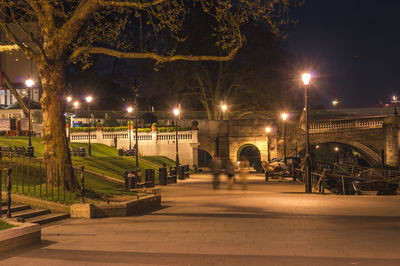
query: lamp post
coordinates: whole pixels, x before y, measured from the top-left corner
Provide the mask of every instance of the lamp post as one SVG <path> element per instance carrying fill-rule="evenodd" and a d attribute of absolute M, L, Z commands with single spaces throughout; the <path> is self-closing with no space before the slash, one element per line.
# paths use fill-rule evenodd
<path fill-rule="evenodd" d="M 227 143 L 228 141 L 227 149 L 227 153 L 228 161 L 230 158 L 230 126 L 229 119 L 229 115 L 228 113 L 227 126 Z M 227 104 L 223 103 L 221 105 L 221 109 L 223 113 L 223 120 L 225 120 L 225 114 L 228 109 L 228 108 Z M 220 155 L 219 151 L 218 150 L 218 155 Z"/>
<path fill-rule="evenodd" d="M 138 99 L 139 95 L 138 88 L 139 90 L 137 83 L 135 79 L 133 86 L 134 98 L 134 103 L 135 121 L 135 151 L 136 157 L 135 155 L 136 161 L 136 169 L 137 173 L 140 171 L 139 166 L 139 159 L 138 140 Z"/>
<path fill-rule="evenodd" d="M 302 79 L 304 88 L 305 100 L 305 115 L 306 133 L 306 137 L 305 158 L 305 175 L 306 179 L 305 190 L 306 193 L 310 193 L 312 192 L 311 179 L 310 160 L 309 147 L 309 131 L 308 110 L 308 92 L 307 90 L 310 83 L 311 78 L 311 74 L 307 73 L 303 73 L 302 75 Z"/>
<path fill-rule="evenodd" d="M 67 144 L 68 143 L 70 142 L 70 128 L 72 125 L 72 114 L 71 117 L 67 128 L 68 128 Z M 71 96 L 67 96 L 66 101 L 67 99 L 68 107 L 71 101 L 72 101 L 72 97 Z M 67 121 L 69 117 L 68 116 L 68 112 L 66 112 L 66 113 Z M 69 149 L 69 144 L 68 147 Z"/>
<path fill-rule="evenodd" d="M 336 154 L 336 162 L 339 163 L 339 148 L 337 147 L 335 147 L 334 150 Z"/>
<path fill-rule="evenodd" d="M 176 170 L 178 174 L 179 161 L 178 148 L 178 119 L 180 112 L 179 108 L 174 108 L 173 113 L 175 116 L 175 120 L 176 134 L 175 139 L 176 137 Z"/>
<path fill-rule="evenodd" d="M 395 95 L 392 96 L 392 101 L 391 102 L 395 104 L 394 115 L 395 115 L 399 114 L 397 112 L 397 104 L 399 101 L 398 102 L 398 97 Z"/>
<path fill-rule="evenodd" d="M 85 99 L 88 105 L 88 113 L 89 111 L 88 118 L 88 155 L 91 156 L 91 137 L 90 135 L 91 131 L 90 126 L 91 128 L 91 108 L 90 110 L 91 105 L 90 105 L 93 99 L 91 96 L 87 96 Z"/>
<path fill-rule="evenodd" d="M 335 98 L 332 102 L 332 106 L 335 108 L 339 103 L 340 102 L 336 99 Z"/>
<path fill-rule="evenodd" d="M 270 162 L 270 142 L 269 133 L 271 132 L 271 128 L 270 127 L 266 127 L 266 130 L 265 128 L 267 135 L 267 161 Z"/>
<path fill-rule="evenodd" d="M 31 93 L 31 89 L 34 84 L 34 81 L 31 79 L 29 79 L 25 81 L 25 83 L 28 89 L 28 138 L 29 136 L 27 151 L 28 156 L 33 157 L 34 151 L 32 146 L 31 135 L 31 112 L 30 103 Z"/>
<path fill-rule="evenodd" d="M 129 150 L 131 150 L 131 133 L 130 122 L 132 121 L 130 121 L 132 110 L 133 112 L 133 108 L 132 107 L 128 107 L 127 109 L 128 115 L 128 127 L 129 143 Z"/>
<path fill-rule="evenodd" d="M 286 120 L 288 116 L 288 114 L 287 113 L 283 113 L 282 112 L 281 117 L 283 121 L 283 135 L 284 139 L 283 148 L 283 159 L 286 166 L 286 160 L 287 162 L 286 157 Z"/>

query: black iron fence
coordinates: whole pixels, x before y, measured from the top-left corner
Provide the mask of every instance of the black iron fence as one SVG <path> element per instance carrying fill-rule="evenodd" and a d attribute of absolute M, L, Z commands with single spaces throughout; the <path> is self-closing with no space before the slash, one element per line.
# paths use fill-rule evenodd
<path fill-rule="evenodd" d="M 10 154 L 9 156 L 3 156 L 0 161 L 0 179 L 1 177 L 0 187 L 3 192 L 9 189 L 11 193 L 23 195 L 30 197 L 66 204 L 70 204 L 78 202 L 84 202 L 84 168 L 70 165 L 61 165 L 55 160 L 46 160 Z"/>

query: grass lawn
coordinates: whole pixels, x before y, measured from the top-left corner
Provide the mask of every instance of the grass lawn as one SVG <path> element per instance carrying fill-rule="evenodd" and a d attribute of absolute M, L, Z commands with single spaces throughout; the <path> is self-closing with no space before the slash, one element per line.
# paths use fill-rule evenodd
<path fill-rule="evenodd" d="M 101 144 L 91 144 L 92 156 L 80 157 L 72 157 L 72 162 L 74 166 L 83 166 L 88 170 L 123 180 L 122 176 L 125 171 L 135 169 L 136 162 L 135 157 L 122 156 L 118 156 L 118 150 L 109 146 Z M 85 188 L 87 191 L 87 195 L 93 198 L 102 198 L 111 197 L 112 195 L 129 194 L 130 192 L 125 191 L 122 185 L 104 179 L 93 174 L 85 173 Z M 155 183 L 158 184 L 158 169 L 165 162 L 168 167 L 175 165 L 175 161 L 163 156 L 147 156 L 139 159 L 139 166 L 142 172 L 146 169 L 155 169 Z M 27 146 L 28 141 L 28 137 L 12 137 L 0 136 L 0 146 Z M 44 197 L 45 189 L 45 185 L 42 180 L 35 180 L 36 185 L 31 184 L 30 190 L 28 190 L 31 195 L 35 194 L 39 197 Z M 32 144 L 35 150 L 35 157 L 43 157 L 44 146 L 42 142 L 42 138 L 32 137 Z M 85 147 L 86 151 L 88 150 L 88 144 L 84 143 L 70 143 L 70 148 Z M 21 173 L 19 183 L 23 181 L 27 184 L 28 180 L 24 180 L 23 174 L 25 170 L 17 169 L 16 173 L 13 169 L 13 174 L 16 174 Z M 56 202 L 59 197 L 64 198 L 63 190 L 55 198 Z M 48 198 L 54 195 L 54 189 L 48 192 Z M 68 193 L 65 197 L 69 199 Z M 17 180 L 13 181 L 14 186 Z M 42 188 L 42 195 L 39 195 Z M 146 161 L 153 163 L 151 164 L 147 163 Z M 154 163 L 157 167 L 153 165 Z"/>
<path fill-rule="evenodd" d="M 14 227 L 14 225 L 12 225 L 0 220 L 0 230 L 2 230 Z"/>

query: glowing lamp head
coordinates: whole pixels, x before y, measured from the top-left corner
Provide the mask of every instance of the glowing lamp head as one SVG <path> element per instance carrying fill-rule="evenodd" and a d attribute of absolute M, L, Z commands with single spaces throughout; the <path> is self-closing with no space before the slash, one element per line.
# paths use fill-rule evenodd
<path fill-rule="evenodd" d="M 334 148 L 335 152 L 338 152 L 340 150 L 338 149 L 340 148 L 336 147 Z"/>
<path fill-rule="evenodd" d="M 128 113 L 130 113 L 134 110 L 133 109 L 132 107 L 128 107 L 127 110 Z"/>
<path fill-rule="evenodd" d="M 288 114 L 286 113 L 282 113 L 281 116 L 281 117 L 285 122 L 287 120 Z"/>
<path fill-rule="evenodd" d="M 318 145 L 316 145 L 316 149 L 319 149 L 321 147 Z"/>
<path fill-rule="evenodd" d="M 180 112 L 181 111 L 177 108 L 174 108 L 173 112 L 175 116 L 179 116 Z"/>
<path fill-rule="evenodd" d="M 228 107 L 227 106 L 226 104 L 222 104 L 221 107 L 221 109 L 224 113 L 226 111 Z"/>
<path fill-rule="evenodd" d="M 77 108 L 79 107 L 79 102 L 77 101 L 76 100 L 73 104 L 74 107 Z"/>
<path fill-rule="evenodd" d="M 335 100 L 332 101 L 332 105 L 335 106 L 339 103 L 339 101 L 335 99 Z"/>
<path fill-rule="evenodd" d="M 91 96 L 87 96 L 85 99 L 87 103 L 88 101 L 88 103 L 92 102 L 93 98 Z"/>
<path fill-rule="evenodd" d="M 304 85 L 309 85 L 311 78 L 311 74 L 309 73 L 303 73 L 302 76 L 302 80 Z"/>
<path fill-rule="evenodd" d="M 25 81 L 26 86 L 30 88 L 34 85 L 34 81 L 31 79 L 29 79 Z"/>
<path fill-rule="evenodd" d="M 270 133 L 271 132 L 271 128 L 270 127 L 266 127 L 266 129 L 265 129 L 267 133 Z"/>
<path fill-rule="evenodd" d="M 71 102 L 72 101 L 72 97 L 70 96 L 69 96 L 65 99 L 67 99 L 67 102 Z"/>
<path fill-rule="evenodd" d="M 397 101 L 398 97 L 395 95 L 393 95 L 392 99 L 394 100 L 392 101 Z"/>

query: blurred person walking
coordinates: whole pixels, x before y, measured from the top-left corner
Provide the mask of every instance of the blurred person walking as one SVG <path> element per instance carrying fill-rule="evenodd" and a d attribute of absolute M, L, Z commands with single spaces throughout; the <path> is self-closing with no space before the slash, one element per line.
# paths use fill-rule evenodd
<path fill-rule="evenodd" d="M 242 184 L 242 189 L 247 189 L 248 180 L 247 182 L 247 176 L 249 172 L 250 164 L 248 160 L 246 158 L 242 157 L 239 166 L 239 174 Z"/>
<path fill-rule="evenodd" d="M 235 167 L 233 163 L 229 158 L 225 163 L 225 173 L 227 176 L 227 189 L 232 189 L 232 187 L 234 179 L 235 171 Z"/>
<path fill-rule="evenodd" d="M 213 189 L 217 189 L 219 186 L 219 177 L 221 173 L 222 163 L 218 156 L 219 155 L 214 155 L 214 157 L 210 162 L 210 169 L 213 175 L 212 183 L 213 185 Z"/>

